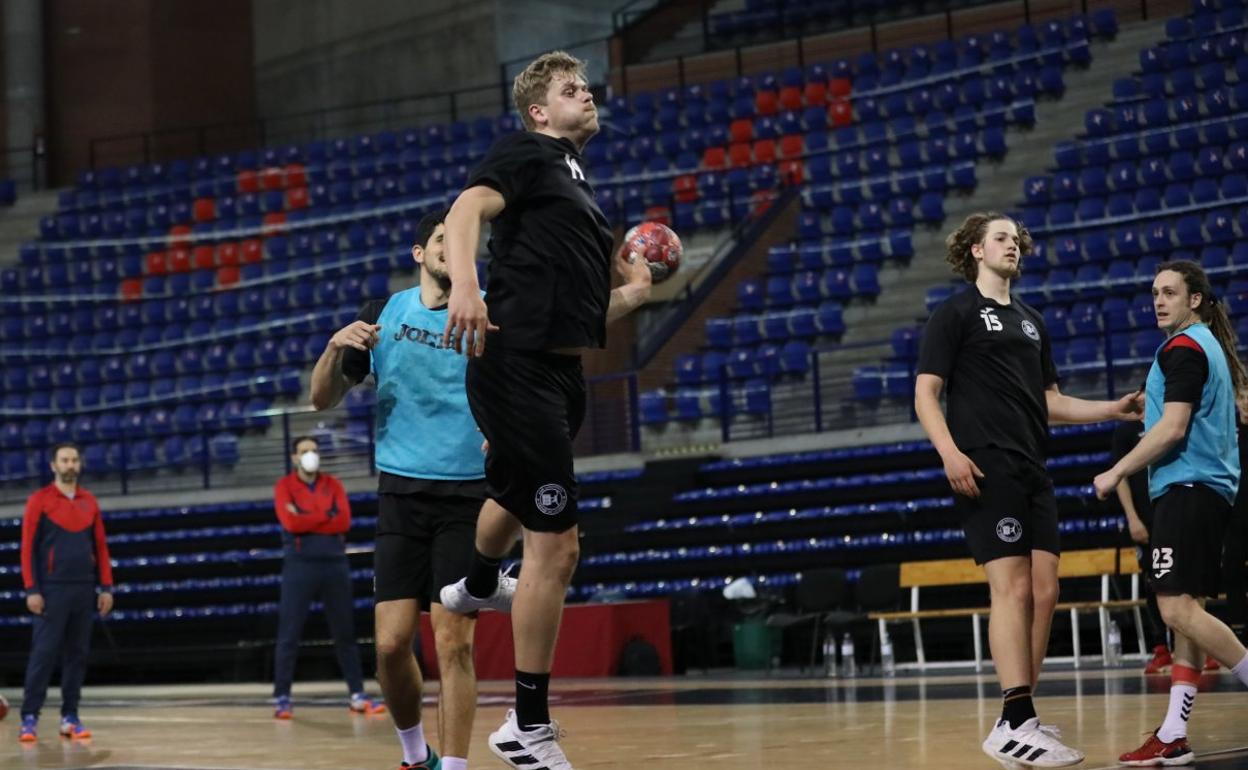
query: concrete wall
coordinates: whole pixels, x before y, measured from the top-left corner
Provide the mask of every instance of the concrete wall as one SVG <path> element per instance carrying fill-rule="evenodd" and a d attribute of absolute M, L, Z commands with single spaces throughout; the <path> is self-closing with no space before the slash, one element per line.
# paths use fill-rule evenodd
<path fill-rule="evenodd" d="M 266 121 L 269 141 L 299 141 L 318 136 L 423 125 L 447 120 L 497 114 L 502 108 L 504 92 L 500 85 L 500 63 L 538 51 L 611 34 L 611 13 L 621 0 L 390 0 L 253 0 L 255 82 L 259 113 Z M 578 49 L 577 54 L 592 59 L 591 68 L 601 79 L 606 67 L 606 44 L 592 50 Z"/>

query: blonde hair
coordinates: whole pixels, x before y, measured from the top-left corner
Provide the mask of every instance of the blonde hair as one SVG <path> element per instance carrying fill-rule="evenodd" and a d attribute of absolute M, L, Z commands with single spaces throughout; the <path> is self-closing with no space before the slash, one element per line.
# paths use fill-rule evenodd
<path fill-rule="evenodd" d="M 585 62 L 566 52 L 557 50 L 541 55 L 516 76 L 513 82 L 513 99 L 526 130 L 535 130 L 537 126 L 529 114 L 529 107 L 534 104 L 545 106 L 547 93 L 554 76 L 558 74 L 579 75 L 582 79 L 586 79 Z"/>
<path fill-rule="evenodd" d="M 955 273 L 959 274 L 969 282 L 973 282 L 977 279 L 978 265 L 971 251 L 971 246 L 982 243 L 987 234 L 989 224 L 995 221 L 1006 221 L 1014 223 L 1018 233 L 1020 257 L 1031 254 L 1033 249 L 1033 240 L 1029 232 L 1021 222 L 1001 213 L 989 211 L 972 214 L 966 218 L 960 228 L 949 235 L 946 240 L 947 251 L 946 258 Z"/>

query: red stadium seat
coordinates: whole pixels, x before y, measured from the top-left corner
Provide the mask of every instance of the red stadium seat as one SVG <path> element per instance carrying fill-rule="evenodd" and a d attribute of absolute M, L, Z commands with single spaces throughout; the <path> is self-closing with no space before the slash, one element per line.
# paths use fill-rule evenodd
<path fill-rule="evenodd" d="M 804 101 L 807 106 L 822 106 L 826 103 L 828 96 L 828 90 L 825 83 L 820 81 L 813 81 L 806 84 L 804 92 Z"/>
<path fill-rule="evenodd" d="M 766 212 L 771 206 L 773 202 L 774 193 L 767 190 L 757 190 L 751 194 L 750 198 L 751 202 L 751 212 L 753 216 L 759 216 Z"/>
<path fill-rule="evenodd" d="M 725 168 L 727 163 L 726 156 L 726 150 L 722 147 L 708 147 L 704 152 L 702 163 L 702 167 L 710 169 L 721 169 Z"/>
<path fill-rule="evenodd" d="M 261 185 L 264 190 L 274 190 L 283 189 L 287 184 L 286 176 L 282 168 L 276 167 L 267 167 L 260 172 L 260 179 Z"/>
<path fill-rule="evenodd" d="M 168 253 L 168 268 L 170 273 L 182 273 L 191 271 L 192 262 L 191 251 L 186 248 L 182 247 L 171 249 Z"/>
<path fill-rule="evenodd" d="M 852 107 L 849 102 L 841 99 L 836 99 L 831 104 L 828 109 L 829 120 L 832 126 L 839 127 L 847 126 L 853 123 Z"/>
<path fill-rule="evenodd" d="M 121 297 L 123 301 L 131 301 L 138 300 L 142 294 L 142 279 L 138 278 L 130 278 L 121 281 L 120 290 Z"/>
<path fill-rule="evenodd" d="M 747 142 L 753 140 L 753 121 L 743 118 L 732 121 L 729 128 L 729 134 L 731 142 Z"/>
<path fill-rule="evenodd" d="M 307 177 L 305 167 L 301 164 L 296 163 L 294 164 L 288 164 L 285 168 L 285 179 L 288 187 L 307 187 Z"/>
<path fill-rule="evenodd" d="M 190 238 L 192 231 L 191 225 L 180 224 L 172 226 L 169 230 L 169 247 L 188 247 L 192 244 Z"/>
<path fill-rule="evenodd" d="M 286 192 L 286 207 L 290 210 L 307 208 L 309 200 L 307 187 L 289 187 Z"/>
<path fill-rule="evenodd" d="M 242 242 L 241 251 L 243 262 L 249 264 L 258 263 L 263 261 L 263 253 L 262 242 L 258 239 L 249 239 Z"/>
<path fill-rule="evenodd" d="M 829 82 L 829 90 L 832 97 L 839 98 L 844 98 L 850 95 L 852 91 L 852 84 L 850 80 L 846 78 L 832 78 Z"/>
<path fill-rule="evenodd" d="M 755 102 L 755 108 L 758 115 L 772 115 L 779 111 L 779 100 L 776 92 L 769 90 L 761 90 L 756 93 Z"/>
<path fill-rule="evenodd" d="M 168 271 L 168 267 L 166 253 L 162 251 L 157 251 L 146 254 L 144 275 L 165 275 Z"/>
<path fill-rule="evenodd" d="M 802 184 L 804 180 L 804 173 L 805 167 L 803 161 L 790 159 L 781 162 L 778 167 L 780 181 L 782 185 L 791 186 L 796 186 Z"/>
<path fill-rule="evenodd" d="M 682 203 L 693 202 L 698 199 L 697 180 L 695 175 L 688 174 L 676 177 L 673 181 L 673 193 L 676 201 Z"/>
<path fill-rule="evenodd" d="M 216 219 L 215 201 L 211 198 L 199 198 L 194 201 L 192 209 L 192 217 L 195 222 L 206 222 Z"/>
<path fill-rule="evenodd" d="M 751 146 L 747 143 L 735 143 L 729 146 L 728 153 L 729 162 L 732 167 L 739 167 L 751 165 L 752 161 Z"/>
<path fill-rule="evenodd" d="M 802 90 L 796 86 L 788 86 L 781 89 L 779 95 L 779 99 L 780 105 L 783 109 L 793 111 L 800 110 L 803 106 L 803 99 Z"/>
<path fill-rule="evenodd" d="M 248 169 L 249 170 L 241 170 L 237 173 L 236 180 L 237 188 L 240 193 L 256 193 L 259 189 L 258 178 L 256 172 Z"/>
<path fill-rule="evenodd" d="M 804 151 L 804 141 L 802 135 L 787 135 L 781 138 L 779 146 L 781 156 L 785 158 L 793 158 L 800 157 Z"/>
<path fill-rule="evenodd" d="M 753 145 L 753 158 L 756 163 L 774 163 L 776 159 L 776 142 L 771 139 L 765 139 L 757 141 Z"/>
<path fill-rule="evenodd" d="M 272 212 L 265 215 L 263 219 L 263 230 L 265 234 L 275 234 L 285 232 L 286 228 L 286 216 L 285 212 Z"/>
<path fill-rule="evenodd" d="M 217 284 L 222 287 L 234 285 L 238 283 L 240 279 L 240 268 L 233 266 L 222 267 L 217 270 Z"/>
<path fill-rule="evenodd" d="M 671 218 L 669 206 L 651 206 L 646 209 L 643 214 L 643 221 L 648 221 L 657 222 L 669 226 L 671 225 Z"/>
<path fill-rule="evenodd" d="M 238 266 L 241 262 L 239 245 L 234 242 L 226 242 L 219 244 L 217 251 L 218 262 L 222 266 Z"/>
<path fill-rule="evenodd" d="M 195 269 L 211 269 L 217 267 L 216 251 L 212 245 L 201 245 L 195 247 L 192 252 L 192 261 Z"/>

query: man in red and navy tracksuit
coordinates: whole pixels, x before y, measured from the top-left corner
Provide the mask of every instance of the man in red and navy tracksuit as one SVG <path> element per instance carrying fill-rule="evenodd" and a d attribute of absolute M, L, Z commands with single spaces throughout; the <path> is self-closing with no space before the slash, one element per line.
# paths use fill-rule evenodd
<path fill-rule="evenodd" d="M 274 673 L 275 718 L 292 718 L 291 689 L 301 632 L 312 602 L 318 597 L 323 604 L 327 622 L 334 641 L 336 656 L 350 693 L 349 709 L 361 713 L 385 713 L 385 706 L 370 699 L 364 691 L 361 666 L 353 625 L 353 598 L 350 573 L 345 547 L 345 536 L 350 526 L 351 513 L 345 490 L 341 482 L 330 474 L 321 472 L 317 439 L 305 436 L 292 442 L 294 471 L 278 480 L 274 489 L 276 514 L 283 528 L 282 536 L 284 552 Z"/>
<path fill-rule="evenodd" d="M 82 466 L 78 446 L 65 442 L 54 446 L 50 453 L 54 482 L 32 494 L 27 502 L 22 523 L 21 564 L 27 607 L 34 616 L 32 646 L 25 678 L 19 738 L 23 743 L 37 740 L 37 722 L 54 669 L 60 661 L 62 698 L 60 734 L 73 738 L 90 738 L 90 732 L 79 722 L 78 709 L 95 613 L 105 615 L 113 608 L 111 566 L 99 507 L 94 495 L 77 485 Z"/>

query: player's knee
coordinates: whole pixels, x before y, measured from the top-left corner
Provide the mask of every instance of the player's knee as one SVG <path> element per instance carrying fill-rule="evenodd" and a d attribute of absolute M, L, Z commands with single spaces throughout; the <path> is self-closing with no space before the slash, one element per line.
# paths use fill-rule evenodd
<path fill-rule="evenodd" d="M 1060 587 L 1058 581 L 1054 580 L 1043 579 L 1033 582 L 1031 589 L 1033 604 L 1038 609 L 1043 609 L 1051 612 L 1058 602 L 1060 593 Z"/>
<path fill-rule="evenodd" d="M 1024 606 L 1031 605 L 1033 601 L 1033 585 L 1030 575 L 1026 573 L 1019 573 L 1000 580 L 994 581 L 990 588 L 993 600 L 1008 602 L 1016 606 Z"/>
<path fill-rule="evenodd" d="M 579 561 L 580 551 L 579 542 L 575 539 L 569 539 L 562 542 L 554 554 L 552 560 L 552 572 L 566 583 L 570 581 Z"/>
<path fill-rule="evenodd" d="M 470 640 L 464 639 L 461 635 L 443 634 L 435 634 L 436 649 L 440 670 L 445 671 L 454 670 L 464 672 L 472 670 L 473 660 L 473 646 Z"/>
<path fill-rule="evenodd" d="M 412 649 L 413 639 L 407 635 L 378 633 L 375 640 L 376 656 L 379 665 L 389 665 L 398 660 L 414 654 Z"/>
<path fill-rule="evenodd" d="M 1192 609 L 1197 604 L 1186 596 L 1162 595 L 1157 597 L 1158 608 L 1163 620 L 1168 627 L 1182 633 L 1187 626 L 1190 618 Z"/>

